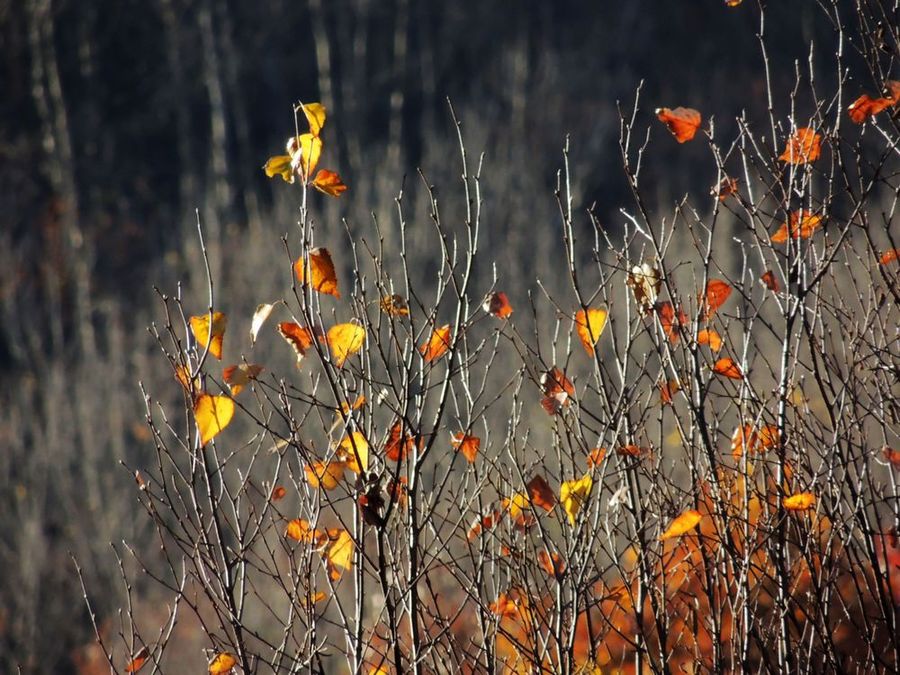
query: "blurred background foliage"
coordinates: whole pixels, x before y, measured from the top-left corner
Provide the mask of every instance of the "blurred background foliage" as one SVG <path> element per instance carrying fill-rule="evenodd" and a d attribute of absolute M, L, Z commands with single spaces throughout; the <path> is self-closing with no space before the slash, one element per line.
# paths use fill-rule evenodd
<path fill-rule="evenodd" d="M 618 153 L 618 100 L 630 109 L 638 83 L 644 81 L 640 115 L 658 141 L 648 150 L 642 180 L 656 197 L 654 207 L 666 208 L 688 190 L 704 195 L 715 179 L 704 143 L 679 147 L 660 124 L 652 126 L 653 107 L 689 105 L 714 118 L 717 137 L 733 137 L 738 115 L 761 120 L 768 104 L 758 43 L 758 14 L 750 4 L 729 10 L 721 0 L 623 2 L 491 0 L 447 3 L 430 0 L 5 0 L 0 6 L 0 285 L 0 571 L 0 671 L 89 672 L 83 648 L 93 638 L 69 554 L 77 556 L 93 589 L 114 589 L 119 572 L 109 543 L 150 541 L 151 534 L 120 460 L 137 463 L 151 455 L 138 379 L 157 397 L 179 396 L 146 328 L 159 314 L 152 287 L 171 293 L 181 281 L 189 309 L 204 311 L 204 281 L 196 238 L 196 209 L 207 236 L 220 298 L 248 323 L 254 305 L 286 293 L 291 269 L 278 237 L 293 230 L 299 191 L 264 177 L 261 167 L 293 131 L 292 103 L 321 100 L 329 109 L 325 165 L 339 171 L 351 189 L 339 200 L 313 196 L 319 235 L 335 252 L 347 246 L 342 218 L 353 233 L 377 218 L 390 251 L 398 194 L 403 186 L 415 261 L 426 283 L 437 251 L 427 237 L 427 212 L 418 167 L 452 207 L 460 167 L 446 100 L 459 112 L 471 154 L 484 153 L 486 246 L 505 284 L 523 297 L 539 277 L 551 291 L 565 288 L 553 256 L 561 253 L 555 188 L 566 136 L 570 138 L 575 207 L 594 210 L 603 225 L 615 230 L 628 196 Z M 813 3 L 770 3 L 765 30 L 777 98 L 785 105 L 798 69 L 809 75 L 810 42 L 833 46 L 833 28 Z M 816 53 L 812 76 L 835 80 L 832 54 Z M 100 621 L 111 618 L 121 599 L 111 590 L 97 599 Z M 800 99 L 796 117 L 810 116 L 814 102 Z M 491 268 L 485 266 L 478 288 L 491 286 Z M 873 88 L 860 68 L 861 87 Z"/>

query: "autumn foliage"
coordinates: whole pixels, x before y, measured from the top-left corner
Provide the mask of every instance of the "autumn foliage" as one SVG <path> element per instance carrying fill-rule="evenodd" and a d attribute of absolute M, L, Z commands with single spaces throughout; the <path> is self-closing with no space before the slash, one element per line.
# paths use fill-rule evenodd
<path fill-rule="evenodd" d="M 336 172 L 318 166 L 336 156 L 323 138 L 327 115 L 322 103 L 297 104 L 298 133 L 263 169 L 301 205 L 299 229 L 288 237 L 284 298 L 239 308 L 214 294 L 215 274 L 208 279 L 210 306 L 187 307 L 166 298 L 166 329 L 157 336 L 184 402 L 183 411 L 147 411 L 159 462 L 139 470 L 138 497 L 157 532 L 169 567 L 150 572 L 172 595 L 172 608 L 201 618 L 210 672 L 501 673 L 892 671 L 900 665 L 897 479 L 898 247 L 889 211 L 865 207 L 876 185 L 895 191 L 899 130 L 892 123 L 898 83 L 886 80 L 884 98 L 862 95 L 849 106 L 765 121 L 780 137 L 762 142 L 744 119 L 737 140 L 716 137 L 714 93 L 707 97 L 708 110 L 646 107 L 639 95 L 623 118 L 619 152 L 634 200 L 617 230 L 572 210 L 567 149 L 559 179 L 561 251 L 569 295 L 534 296 L 523 288 L 476 285 L 470 270 L 487 253 L 478 248 L 482 178 L 460 140 L 462 188 L 467 196 L 458 228 L 448 224 L 430 185 L 425 185 L 440 263 L 434 290 L 414 287 L 404 259 L 349 237 L 341 244 L 318 223 L 313 189 L 340 200 L 348 188 Z M 643 139 L 662 122 L 685 152 L 703 144 L 710 156 L 711 194 L 685 195 L 671 215 L 655 216 L 639 176 Z M 114 667 L 134 673 L 164 661 L 169 634 L 157 627 L 125 638 L 127 659 L 108 649 Z M 843 147 L 870 124 L 885 124 L 878 151 L 845 172 Z M 737 1 L 722 11 L 751 11 Z M 669 252 L 681 240 L 683 258 Z"/>

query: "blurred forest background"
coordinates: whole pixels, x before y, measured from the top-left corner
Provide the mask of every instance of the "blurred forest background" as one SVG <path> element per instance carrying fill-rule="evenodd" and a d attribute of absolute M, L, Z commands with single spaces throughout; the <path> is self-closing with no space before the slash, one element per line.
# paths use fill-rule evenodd
<path fill-rule="evenodd" d="M 732 136 L 741 112 L 761 120 L 766 107 L 758 18 L 750 4 L 729 10 L 721 0 L 601 2 L 500 0 L 444 3 L 431 0 L 4 0 L 0 13 L 0 401 L 0 672 L 88 672 L 85 649 L 93 637 L 70 555 L 77 557 L 95 594 L 100 622 L 114 618 L 120 575 L 110 543 L 152 550 L 152 532 L 134 497 L 134 483 L 119 463 L 140 464 L 152 455 L 138 380 L 158 399 L 181 397 L 146 327 L 160 316 L 154 286 L 172 294 L 180 281 L 189 311 L 205 312 L 205 279 L 199 261 L 195 209 L 203 222 L 219 292 L 231 315 L 249 320 L 256 303 L 281 297 L 290 283 L 290 264 L 278 238 L 293 231 L 300 191 L 265 177 L 261 167 L 268 156 L 280 153 L 294 126 L 292 103 L 320 100 L 329 108 L 327 166 L 339 171 L 351 190 L 339 200 L 313 196 L 320 235 L 334 252 L 347 245 L 342 218 L 353 231 L 377 218 L 390 247 L 397 196 L 403 186 L 412 240 L 428 226 L 418 169 L 452 202 L 459 171 L 455 132 L 448 114 L 448 96 L 462 121 L 470 153 L 485 153 L 486 244 L 507 288 L 524 297 L 539 277 L 552 291 L 561 285 L 552 257 L 561 250 L 554 190 L 566 135 L 570 135 L 575 206 L 594 209 L 603 224 L 614 229 L 628 197 L 618 154 L 618 100 L 630 108 L 637 84 L 644 80 L 641 115 L 656 138 L 641 178 L 664 209 L 689 190 L 705 195 L 713 181 L 703 143 L 680 148 L 651 114 L 655 106 L 692 106 L 715 118 L 717 136 Z M 807 73 L 810 41 L 826 48 L 815 56 L 815 74 L 834 85 L 833 28 L 814 3 L 771 3 L 766 34 L 777 98 L 786 103 L 798 67 Z M 436 251 L 423 240 L 411 254 L 425 280 Z M 491 269 L 484 268 L 479 287 L 489 288 Z"/>

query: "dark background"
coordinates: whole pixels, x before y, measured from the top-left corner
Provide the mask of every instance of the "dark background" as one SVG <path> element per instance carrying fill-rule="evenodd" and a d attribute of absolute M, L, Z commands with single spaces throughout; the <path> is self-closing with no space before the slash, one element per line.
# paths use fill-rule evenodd
<path fill-rule="evenodd" d="M 329 110 L 322 165 L 339 171 L 351 189 L 339 200 L 313 196 L 326 241 L 341 241 L 343 217 L 352 224 L 393 218 L 394 198 L 405 183 L 413 222 L 423 214 L 417 167 L 441 190 L 456 189 L 460 161 L 446 99 L 453 101 L 473 157 L 485 152 L 486 244 L 508 282 L 524 286 L 553 276 L 552 253 L 558 225 L 553 194 L 566 135 L 570 135 L 575 207 L 593 210 L 613 230 L 628 196 L 620 167 L 618 101 L 630 110 L 638 84 L 643 81 L 639 127 L 659 137 L 647 156 L 643 180 L 662 207 L 689 190 L 704 194 L 713 181 L 706 143 L 678 145 L 652 117 L 654 107 L 692 106 L 715 118 L 717 138 L 733 137 L 741 113 L 765 130 L 766 90 L 758 39 L 759 11 L 752 1 L 730 10 L 719 0 L 437 2 L 433 0 L 12 0 L 0 3 L 0 519 L 0 671 L 11 672 L 20 663 L 26 672 L 88 672 L 82 648 L 93 636 L 68 553 L 84 564 L 92 590 L 116 588 L 119 573 L 109 542 L 147 541 L 150 535 L 119 461 L 138 462 L 149 453 L 138 380 L 170 389 L 169 374 L 145 328 L 160 315 L 152 287 L 171 292 L 179 280 L 202 312 L 204 287 L 196 252 L 195 209 L 203 221 L 221 294 L 244 313 L 283 290 L 285 273 L 268 270 L 283 261 L 278 237 L 292 228 L 300 193 L 260 170 L 268 155 L 280 154 L 293 126 L 292 102 L 321 100 Z M 813 2 L 777 2 L 768 9 L 766 34 L 776 97 L 784 104 L 795 81 L 795 62 L 806 75 L 810 41 L 834 45 L 832 27 Z M 109 617 L 121 600 L 112 589 L 97 598 L 99 618 Z M 834 82 L 831 53 L 816 53 L 815 76 Z M 416 252 L 426 278 L 433 252 L 424 245 Z M 812 101 L 797 101 L 798 119 L 812 113 Z M 860 88 L 873 86 L 857 71 Z"/>

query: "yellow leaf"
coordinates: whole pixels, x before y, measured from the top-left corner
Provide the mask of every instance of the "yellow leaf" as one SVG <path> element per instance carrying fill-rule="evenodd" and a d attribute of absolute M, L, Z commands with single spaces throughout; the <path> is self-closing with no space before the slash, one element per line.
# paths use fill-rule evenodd
<path fill-rule="evenodd" d="M 338 173 L 325 169 L 320 169 L 316 175 L 312 183 L 313 187 L 327 195 L 334 197 L 338 197 L 349 188 L 343 181 Z"/>
<path fill-rule="evenodd" d="M 606 325 L 608 313 L 606 309 L 589 309 L 585 310 L 579 310 L 575 316 L 576 331 L 584 348 L 589 355 L 593 355 L 595 346 Z"/>
<path fill-rule="evenodd" d="M 325 592 L 320 591 L 318 592 L 314 592 L 309 595 L 310 604 L 315 604 L 327 598 Z"/>
<path fill-rule="evenodd" d="M 369 445 L 364 435 L 361 432 L 355 431 L 341 439 L 338 449 L 338 454 L 345 462 L 348 469 L 358 474 L 362 471 L 367 471 L 369 463 Z"/>
<path fill-rule="evenodd" d="M 324 126 L 326 119 L 326 108 L 319 102 L 305 104 L 301 103 L 299 107 L 304 114 L 309 124 L 310 132 L 313 136 L 318 136 Z"/>
<path fill-rule="evenodd" d="M 570 524 L 574 526 L 577 515 L 592 490 L 593 480 L 589 474 L 585 474 L 581 479 L 576 479 L 563 482 L 560 489 L 560 501 L 568 517 Z"/>
<path fill-rule="evenodd" d="M 304 285 L 311 285 L 314 290 L 320 293 L 332 295 L 337 298 L 341 297 L 338 286 L 334 264 L 330 253 L 327 248 L 319 247 L 309 250 L 309 273 L 306 269 L 303 255 L 295 262 L 294 271 L 299 281 Z"/>
<path fill-rule="evenodd" d="M 224 429 L 228 426 L 233 416 L 235 407 L 233 402 L 227 395 L 215 396 L 207 394 L 201 394 L 194 400 L 194 415 L 201 437 L 201 444 L 205 445 Z"/>
<path fill-rule="evenodd" d="M 198 344 L 199 349 L 204 350 L 209 344 L 209 353 L 218 359 L 222 359 L 222 352 L 224 335 L 227 325 L 227 316 L 221 312 L 214 312 L 212 316 L 212 329 L 210 332 L 210 318 L 208 314 L 199 315 L 190 317 L 190 324 L 192 332 Z"/>
<path fill-rule="evenodd" d="M 814 494 L 807 492 L 795 494 L 782 499 L 782 506 L 787 510 L 805 510 L 813 507 L 816 501 L 816 498 Z"/>
<path fill-rule="evenodd" d="M 697 511 L 692 509 L 684 512 L 674 519 L 666 530 L 659 538 L 661 541 L 681 536 L 697 526 L 702 518 L 702 515 Z"/>
<path fill-rule="evenodd" d="M 308 133 L 289 139 L 287 146 L 291 159 L 291 167 L 301 175 L 305 180 L 312 175 L 316 168 L 321 154 L 323 145 L 320 138 L 309 133 Z"/>
<path fill-rule="evenodd" d="M 304 470 L 307 481 L 312 488 L 321 488 L 327 491 L 334 489 L 343 478 L 346 467 L 346 463 L 342 461 L 334 461 L 326 462 L 317 461 L 304 466 Z"/>
<path fill-rule="evenodd" d="M 340 577 L 341 570 L 351 570 L 354 547 L 354 542 L 349 532 L 345 530 L 341 530 L 334 542 L 329 547 L 325 553 L 329 563 L 331 579 L 335 580 Z"/>
<path fill-rule="evenodd" d="M 227 652 L 223 652 L 216 655 L 209 665 L 208 669 L 209 675 L 225 675 L 233 669 L 237 662 L 234 656 Z"/>
<path fill-rule="evenodd" d="M 281 176 L 284 181 L 290 183 L 294 183 L 294 169 L 292 165 L 292 158 L 288 155 L 277 155 L 269 158 L 263 168 L 268 178 L 272 178 L 276 176 Z"/>
<path fill-rule="evenodd" d="M 363 327 L 353 323 L 342 323 L 334 326 L 328 330 L 326 338 L 334 362 L 337 367 L 342 367 L 348 358 L 360 351 L 365 341 L 366 333 Z"/>

